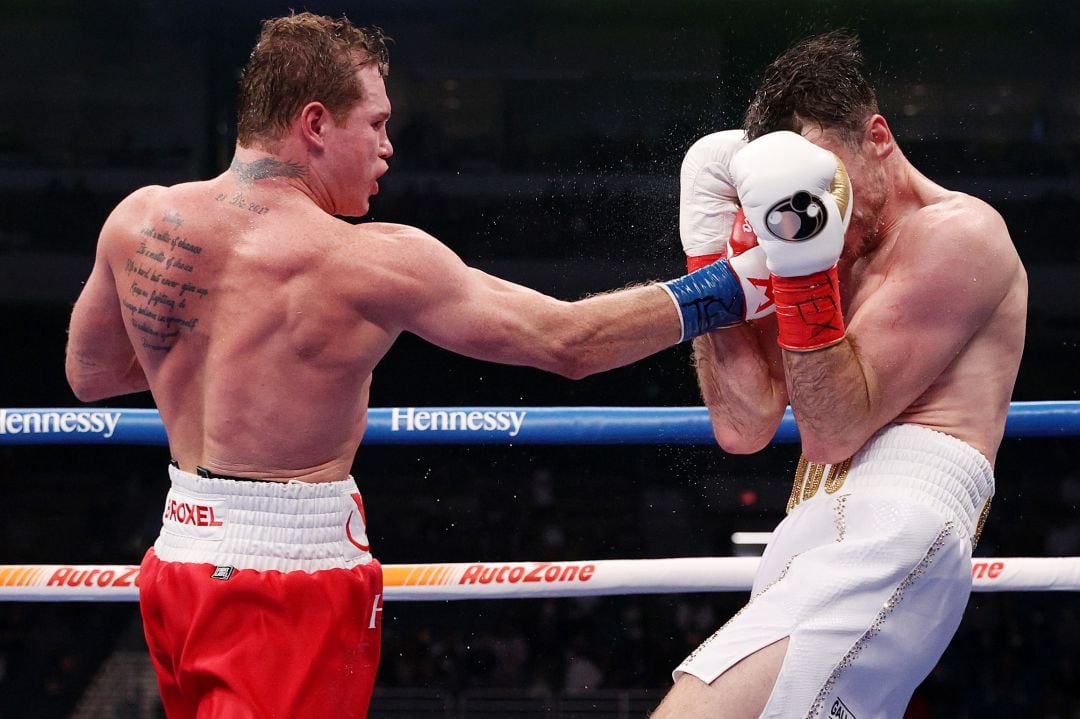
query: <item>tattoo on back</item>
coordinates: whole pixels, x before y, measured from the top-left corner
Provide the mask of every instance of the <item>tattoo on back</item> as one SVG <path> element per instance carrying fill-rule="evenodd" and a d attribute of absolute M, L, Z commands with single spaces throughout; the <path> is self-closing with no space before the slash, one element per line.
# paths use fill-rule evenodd
<path fill-rule="evenodd" d="M 129 316 L 128 321 L 141 339 L 143 347 L 154 352 L 167 352 L 175 345 L 182 331 L 193 332 L 199 321 L 199 306 L 210 291 L 190 281 L 204 247 L 186 240 L 176 232 L 184 223 L 178 211 L 167 211 L 157 223 L 140 229 L 139 234 L 143 239 L 134 253 L 125 262 L 124 273 L 130 281 L 126 293 L 121 293 L 121 305 Z"/>
<path fill-rule="evenodd" d="M 259 180 L 275 177 L 297 178 L 303 176 L 306 172 L 306 167 L 298 163 L 286 162 L 272 158 L 264 158 L 248 163 L 242 162 L 234 158 L 229 168 L 235 173 L 242 184 L 250 185 Z"/>

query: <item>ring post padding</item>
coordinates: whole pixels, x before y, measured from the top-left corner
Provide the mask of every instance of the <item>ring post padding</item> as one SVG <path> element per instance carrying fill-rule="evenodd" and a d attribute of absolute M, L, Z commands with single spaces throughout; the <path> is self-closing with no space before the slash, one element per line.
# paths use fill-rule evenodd
<path fill-rule="evenodd" d="M 749 591 L 759 561 L 758 557 L 706 557 L 633 560 L 594 560 L 550 562 L 503 562 L 384 565 L 384 597 L 392 601 L 409 601 L 596 596 L 706 592 Z M 0 601 L 138 601 L 138 565 L 0 565 Z M 1080 557 L 1032 558 L 1028 557 L 978 558 L 972 560 L 973 591 L 984 592 L 1015 591 L 1080 591 Z"/>

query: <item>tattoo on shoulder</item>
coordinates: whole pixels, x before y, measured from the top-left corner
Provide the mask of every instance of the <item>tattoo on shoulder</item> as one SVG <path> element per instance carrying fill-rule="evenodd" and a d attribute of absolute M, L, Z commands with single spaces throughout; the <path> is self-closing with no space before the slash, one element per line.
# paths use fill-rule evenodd
<path fill-rule="evenodd" d="M 201 301 L 210 294 L 210 290 L 193 282 L 203 246 L 188 240 L 178 232 L 184 223 L 178 211 L 166 211 L 160 221 L 141 228 L 139 245 L 132 255 L 125 260 L 124 273 L 130 284 L 125 292 L 121 291 L 121 304 L 128 317 L 128 321 L 145 349 L 155 352 L 168 352 L 177 341 L 182 331 L 193 333 L 198 323 Z"/>
<path fill-rule="evenodd" d="M 242 184 L 250 185 L 259 180 L 275 177 L 297 178 L 306 175 L 306 166 L 293 162 L 286 162 L 273 158 L 264 158 L 248 163 L 242 162 L 234 158 L 230 167 Z"/>

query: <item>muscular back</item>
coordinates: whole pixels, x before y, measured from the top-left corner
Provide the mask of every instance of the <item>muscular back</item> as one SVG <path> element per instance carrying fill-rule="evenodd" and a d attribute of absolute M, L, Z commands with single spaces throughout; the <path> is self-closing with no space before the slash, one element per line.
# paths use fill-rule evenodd
<path fill-rule="evenodd" d="M 363 315 L 363 288 L 373 280 L 356 273 L 354 263 L 341 260 L 364 253 L 356 244 L 374 240 L 363 230 L 324 214 L 293 189 L 246 186 L 227 174 L 213 180 L 167 188 L 149 187 L 131 196 L 112 214 L 102 233 L 101 246 L 112 273 L 127 332 L 164 421 L 174 456 L 187 471 L 200 464 L 223 474 L 336 481 L 346 475 L 363 432 L 371 371 L 393 342 L 395 330 L 385 330 Z"/>

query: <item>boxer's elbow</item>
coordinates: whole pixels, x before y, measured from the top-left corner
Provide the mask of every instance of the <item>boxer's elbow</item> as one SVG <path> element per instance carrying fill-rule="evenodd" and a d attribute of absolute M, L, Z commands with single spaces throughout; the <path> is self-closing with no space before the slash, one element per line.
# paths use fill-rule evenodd
<path fill-rule="evenodd" d="M 851 432 L 838 431 L 834 432 L 810 431 L 800 427 L 801 450 L 804 457 L 810 462 L 818 464 L 836 464 L 842 462 L 851 457 L 858 451 L 865 439 L 861 437 L 856 438 Z"/>
<path fill-rule="evenodd" d="M 543 333 L 543 358 L 542 368 L 571 380 L 579 380 L 597 373 L 617 366 L 618 362 L 613 361 L 603 350 L 603 343 L 597 342 L 595 329 L 577 321 L 573 316 L 563 316 L 557 321 L 551 323 Z"/>
<path fill-rule="evenodd" d="M 770 444 L 775 435 L 776 429 L 776 423 L 771 421 L 753 421 L 741 422 L 737 424 L 730 421 L 730 416 L 710 407 L 710 415 L 713 435 L 720 448 L 727 453 L 741 455 L 757 453 Z"/>
<path fill-rule="evenodd" d="M 68 355 L 65 365 L 65 373 L 70 388 L 77 399 L 82 402 L 92 402 L 108 398 L 123 393 L 117 389 L 118 380 L 109 373 L 104 373 L 97 368 L 84 366 L 85 361 L 73 355 Z"/>
<path fill-rule="evenodd" d="M 94 373 L 88 372 L 69 360 L 66 364 L 66 377 L 70 388 L 77 399 L 82 402 L 93 402 L 109 396 L 104 390 L 101 384 L 100 377 Z"/>
<path fill-rule="evenodd" d="M 105 398 L 100 387 L 91 378 L 72 370 L 70 366 L 67 369 L 67 380 L 70 388 L 77 399 L 82 402 L 92 402 Z"/>
<path fill-rule="evenodd" d="M 713 434 L 721 449 L 728 454 L 743 455 L 756 453 L 767 447 L 772 436 L 750 435 L 717 430 L 714 426 Z"/>
<path fill-rule="evenodd" d="M 602 371 L 603 367 L 595 366 L 581 349 L 570 345 L 560 345 L 552 348 L 548 370 L 569 380 L 579 380 Z"/>
<path fill-rule="evenodd" d="M 86 373 L 82 371 L 76 358 L 73 352 L 69 350 L 65 359 L 65 373 L 68 384 L 76 398 L 85 402 L 93 400 L 87 398 L 92 394 L 91 389 L 91 384 L 88 380 Z"/>
<path fill-rule="evenodd" d="M 585 378 L 597 373 L 600 370 L 596 370 L 583 366 L 569 366 L 555 372 L 566 379 L 577 381 Z"/>

